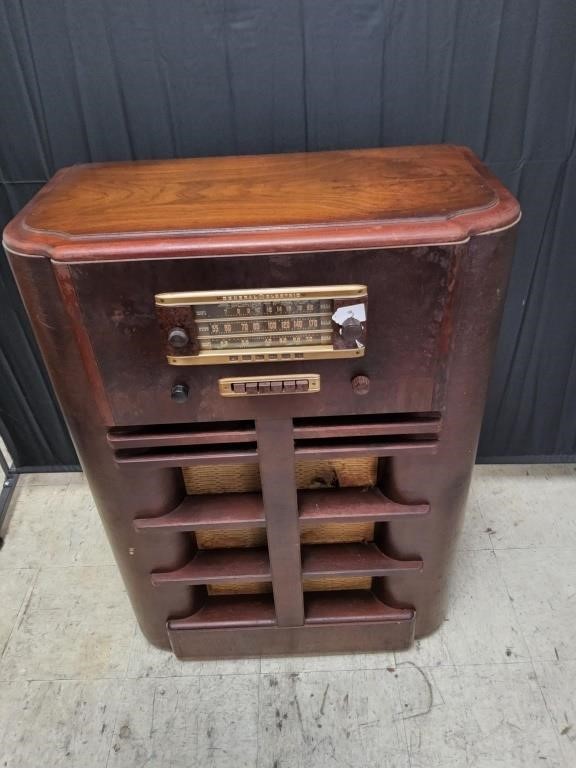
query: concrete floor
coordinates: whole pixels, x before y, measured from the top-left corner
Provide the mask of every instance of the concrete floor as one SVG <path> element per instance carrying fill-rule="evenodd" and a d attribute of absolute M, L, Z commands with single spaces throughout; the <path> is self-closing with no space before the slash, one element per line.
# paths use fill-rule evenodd
<path fill-rule="evenodd" d="M 441 631 L 407 652 L 225 662 L 182 663 L 147 645 L 139 633 L 82 475 L 29 475 L 20 481 L 13 504 L 13 515 L 0 558 L 0 764 L 5 768 L 140 768 L 228 768 L 322 768 L 341 765 L 356 768 L 572 768 L 576 761 L 576 465 L 477 467 L 455 571 L 449 617 Z"/>

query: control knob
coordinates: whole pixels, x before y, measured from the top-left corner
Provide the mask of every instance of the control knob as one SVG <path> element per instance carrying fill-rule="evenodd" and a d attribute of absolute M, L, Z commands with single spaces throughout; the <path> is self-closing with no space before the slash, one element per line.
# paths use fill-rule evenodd
<path fill-rule="evenodd" d="M 171 399 L 177 403 L 181 403 L 185 402 L 188 398 L 189 393 L 189 389 L 187 385 L 183 383 L 173 385 L 171 392 Z"/>
<path fill-rule="evenodd" d="M 370 387 L 370 380 L 368 376 L 362 375 L 357 375 L 352 378 L 351 382 L 352 388 L 355 394 L 360 396 L 368 394 Z"/>
<path fill-rule="evenodd" d="M 172 347 L 177 348 L 182 348 L 186 346 L 189 342 L 189 336 L 187 332 L 184 328 L 180 327 L 176 327 L 171 329 L 168 335 L 168 342 Z"/>
<path fill-rule="evenodd" d="M 343 321 L 340 333 L 346 344 L 353 345 L 363 336 L 363 326 L 361 321 L 354 317 L 349 317 Z"/>

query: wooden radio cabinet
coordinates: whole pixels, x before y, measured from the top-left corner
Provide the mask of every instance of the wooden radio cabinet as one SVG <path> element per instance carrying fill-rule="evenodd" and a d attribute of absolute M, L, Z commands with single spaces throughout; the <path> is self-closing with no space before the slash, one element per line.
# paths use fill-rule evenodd
<path fill-rule="evenodd" d="M 452 553 L 462 520 L 519 215 L 518 203 L 466 148 L 444 145 L 301 154 L 82 165 L 61 170 L 6 228 L 4 243 L 20 290 L 141 627 L 149 641 L 184 658 L 398 649 L 433 631 L 442 621 Z"/>

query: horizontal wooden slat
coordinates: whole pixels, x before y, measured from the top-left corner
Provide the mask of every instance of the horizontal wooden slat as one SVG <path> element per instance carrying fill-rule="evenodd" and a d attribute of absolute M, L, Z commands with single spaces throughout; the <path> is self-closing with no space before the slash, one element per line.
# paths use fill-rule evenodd
<path fill-rule="evenodd" d="M 296 439 L 308 439 L 373 436 L 420 435 L 430 435 L 439 433 L 441 428 L 441 418 L 437 418 L 414 418 L 403 420 L 381 420 L 375 419 L 371 421 L 360 419 L 356 420 L 340 421 L 336 418 L 329 421 L 319 420 L 316 424 L 311 420 L 294 420 L 294 435 Z"/>
<path fill-rule="evenodd" d="M 298 491 L 300 519 L 301 525 L 305 524 L 337 522 L 378 522 L 427 514 L 430 508 L 429 504 L 400 504 L 390 500 L 377 488 L 362 489 L 356 488 L 341 488 L 343 489 Z"/>
<path fill-rule="evenodd" d="M 407 608 L 396 608 L 385 605 L 371 592 L 364 590 L 355 591 L 326 593 L 306 593 L 305 598 L 305 624 L 321 624 L 355 622 L 400 621 L 411 621 L 414 615 L 414 610 Z"/>
<path fill-rule="evenodd" d="M 352 543 L 345 544 L 311 545 L 302 547 L 302 572 L 304 577 L 309 578 L 324 576 L 349 575 L 381 576 L 395 572 L 411 570 L 421 570 L 423 563 L 419 560 L 402 561 L 388 557 L 374 544 L 370 543 L 366 544 Z"/>
<path fill-rule="evenodd" d="M 139 518 L 134 521 L 134 528 L 140 532 L 152 531 L 182 532 L 206 529 L 236 529 L 244 527 L 265 527 L 265 518 L 261 495 L 256 493 L 235 493 L 232 494 L 186 496 L 178 507 L 165 515 L 149 518 Z M 377 522 L 424 515 L 429 512 L 429 504 L 399 504 L 385 497 L 379 489 L 341 488 L 343 489 L 299 491 L 298 498 L 301 527 L 331 523 L 344 523 Z"/>
<path fill-rule="evenodd" d="M 206 450 L 191 452 L 152 452 L 134 453 L 121 451 L 116 453 L 114 461 L 124 466 L 134 465 L 138 466 L 149 465 L 156 468 L 181 467 L 197 465 L 236 463 L 258 463 L 258 454 L 256 448 L 238 448 L 231 450 Z"/>
<path fill-rule="evenodd" d="M 327 444 L 295 445 L 295 456 L 300 459 L 316 458 L 321 459 L 332 459 L 349 458 L 361 456 L 373 456 L 384 457 L 405 454 L 433 454 L 437 452 L 438 442 L 435 438 L 426 440 L 386 441 L 376 441 L 356 442 L 347 444 L 335 442 Z"/>
<path fill-rule="evenodd" d="M 296 459 L 338 459 L 362 457 L 377 457 L 392 456 L 409 453 L 418 454 L 434 454 L 437 450 L 438 442 L 436 438 L 422 439 L 410 439 L 406 438 L 397 440 L 391 439 L 341 442 L 329 440 L 321 442 L 296 441 L 295 452 Z M 115 453 L 116 462 L 123 465 L 149 465 L 155 468 L 217 464 L 258 463 L 258 453 L 256 447 L 249 444 L 244 447 L 214 450 L 207 449 L 172 451 L 168 448 L 154 450 L 120 450 Z"/>
<path fill-rule="evenodd" d="M 222 584 L 233 582 L 261 582 L 270 581 L 270 567 L 267 549 L 240 549 L 236 550 L 199 550 L 190 562 L 181 568 L 170 572 L 151 573 L 152 584 L 157 585 L 173 583 L 196 585 L 204 585 L 209 583 Z"/>
<path fill-rule="evenodd" d="M 164 515 L 151 518 L 139 518 L 134 521 L 134 526 L 137 531 L 158 531 L 181 532 L 205 529 L 235 529 L 243 526 L 256 527 L 263 527 L 265 523 L 264 510 L 261 495 L 256 493 L 238 493 L 228 494 L 187 496 L 176 509 Z"/>
<path fill-rule="evenodd" d="M 236 429 L 231 428 L 225 429 L 174 431 L 152 431 L 140 430 L 136 432 L 116 430 L 108 432 L 107 439 L 110 446 L 115 449 L 126 449 L 172 447 L 211 444 L 225 444 L 251 442 L 255 440 L 255 429 L 243 428 Z"/>
<path fill-rule="evenodd" d="M 415 612 L 409 608 L 396 608 L 385 605 L 371 592 L 363 590 L 323 593 L 307 593 L 305 597 L 305 623 L 310 625 L 364 622 L 411 622 Z M 170 630 L 231 629 L 238 627 L 268 627 L 276 624 L 273 600 L 271 595 L 211 597 L 196 613 L 186 618 L 169 620 L 168 625 Z"/>
<path fill-rule="evenodd" d="M 377 419 L 370 420 L 360 417 L 336 417 L 332 419 L 301 419 L 294 420 L 294 435 L 296 439 L 344 438 L 351 437 L 419 435 L 436 435 L 441 429 L 441 419 L 437 417 L 422 417 Z M 249 422 L 243 423 L 239 422 L 239 427 L 227 426 L 208 428 L 204 425 L 198 429 L 143 428 L 137 430 L 117 428 L 109 431 L 107 435 L 108 444 L 115 450 L 188 446 L 218 444 L 225 445 L 255 441 L 255 430 Z"/>
<path fill-rule="evenodd" d="M 267 626 L 274 625 L 276 621 L 273 598 L 271 594 L 262 596 L 240 596 L 210 597 L 199 611 L 187 618 L 169 621 L 169 628 L 173 630 L 185 629 L 228 628 L 247 626 Z"/>
<path fill-rule="evenodd" d="M 263 594 L 267 594 L 272 593 L 272 586 L 271 582 L 238 582 L 225 584 L 210 584 L 206 585 L 207 593 L 210 596 L 240 595 Z"/>

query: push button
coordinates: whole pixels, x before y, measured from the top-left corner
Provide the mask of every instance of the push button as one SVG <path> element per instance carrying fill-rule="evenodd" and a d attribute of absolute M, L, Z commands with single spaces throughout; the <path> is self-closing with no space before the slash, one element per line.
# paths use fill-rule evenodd
<path fill-rule="evenodd" d="M 283 389 L 283 382 L 280 380 L 275 380 L 270 383 L 271 393 L 276 394 L 282 393 Z"/>
<path fill-rule="evenodd" d="M 258 383 L 256 382 L 248 382 L 245 384 L 245 388 L 246 394 L 257 394 L 258 392 Z"/>
<path fill-rule="evenodd" d="M 244 382 L 234 382 L 232 385 L 232 392 L 242 394 L 246 392 L 246 386 Z"/>
<path fill-rule="evenodd" d="M 294 380 L 285 380 L 283 383 L 284 387 L 283 385 L 284 392 L 295 392 L 296 390 L 296 381 Z"/>
<path fill-rule="evenodd" d="M 258 383 L 258 392 L 261 393 L 270 393 L 271 389 L 271 383 L 268 381 L 263 381 Z"/>
<path fill-rule="evenodd" d="M 296 380 L 296 390 L 299 392 L 307 392 L 309 389 L 309 382 L 306 378 L 306 380 Z"/>

